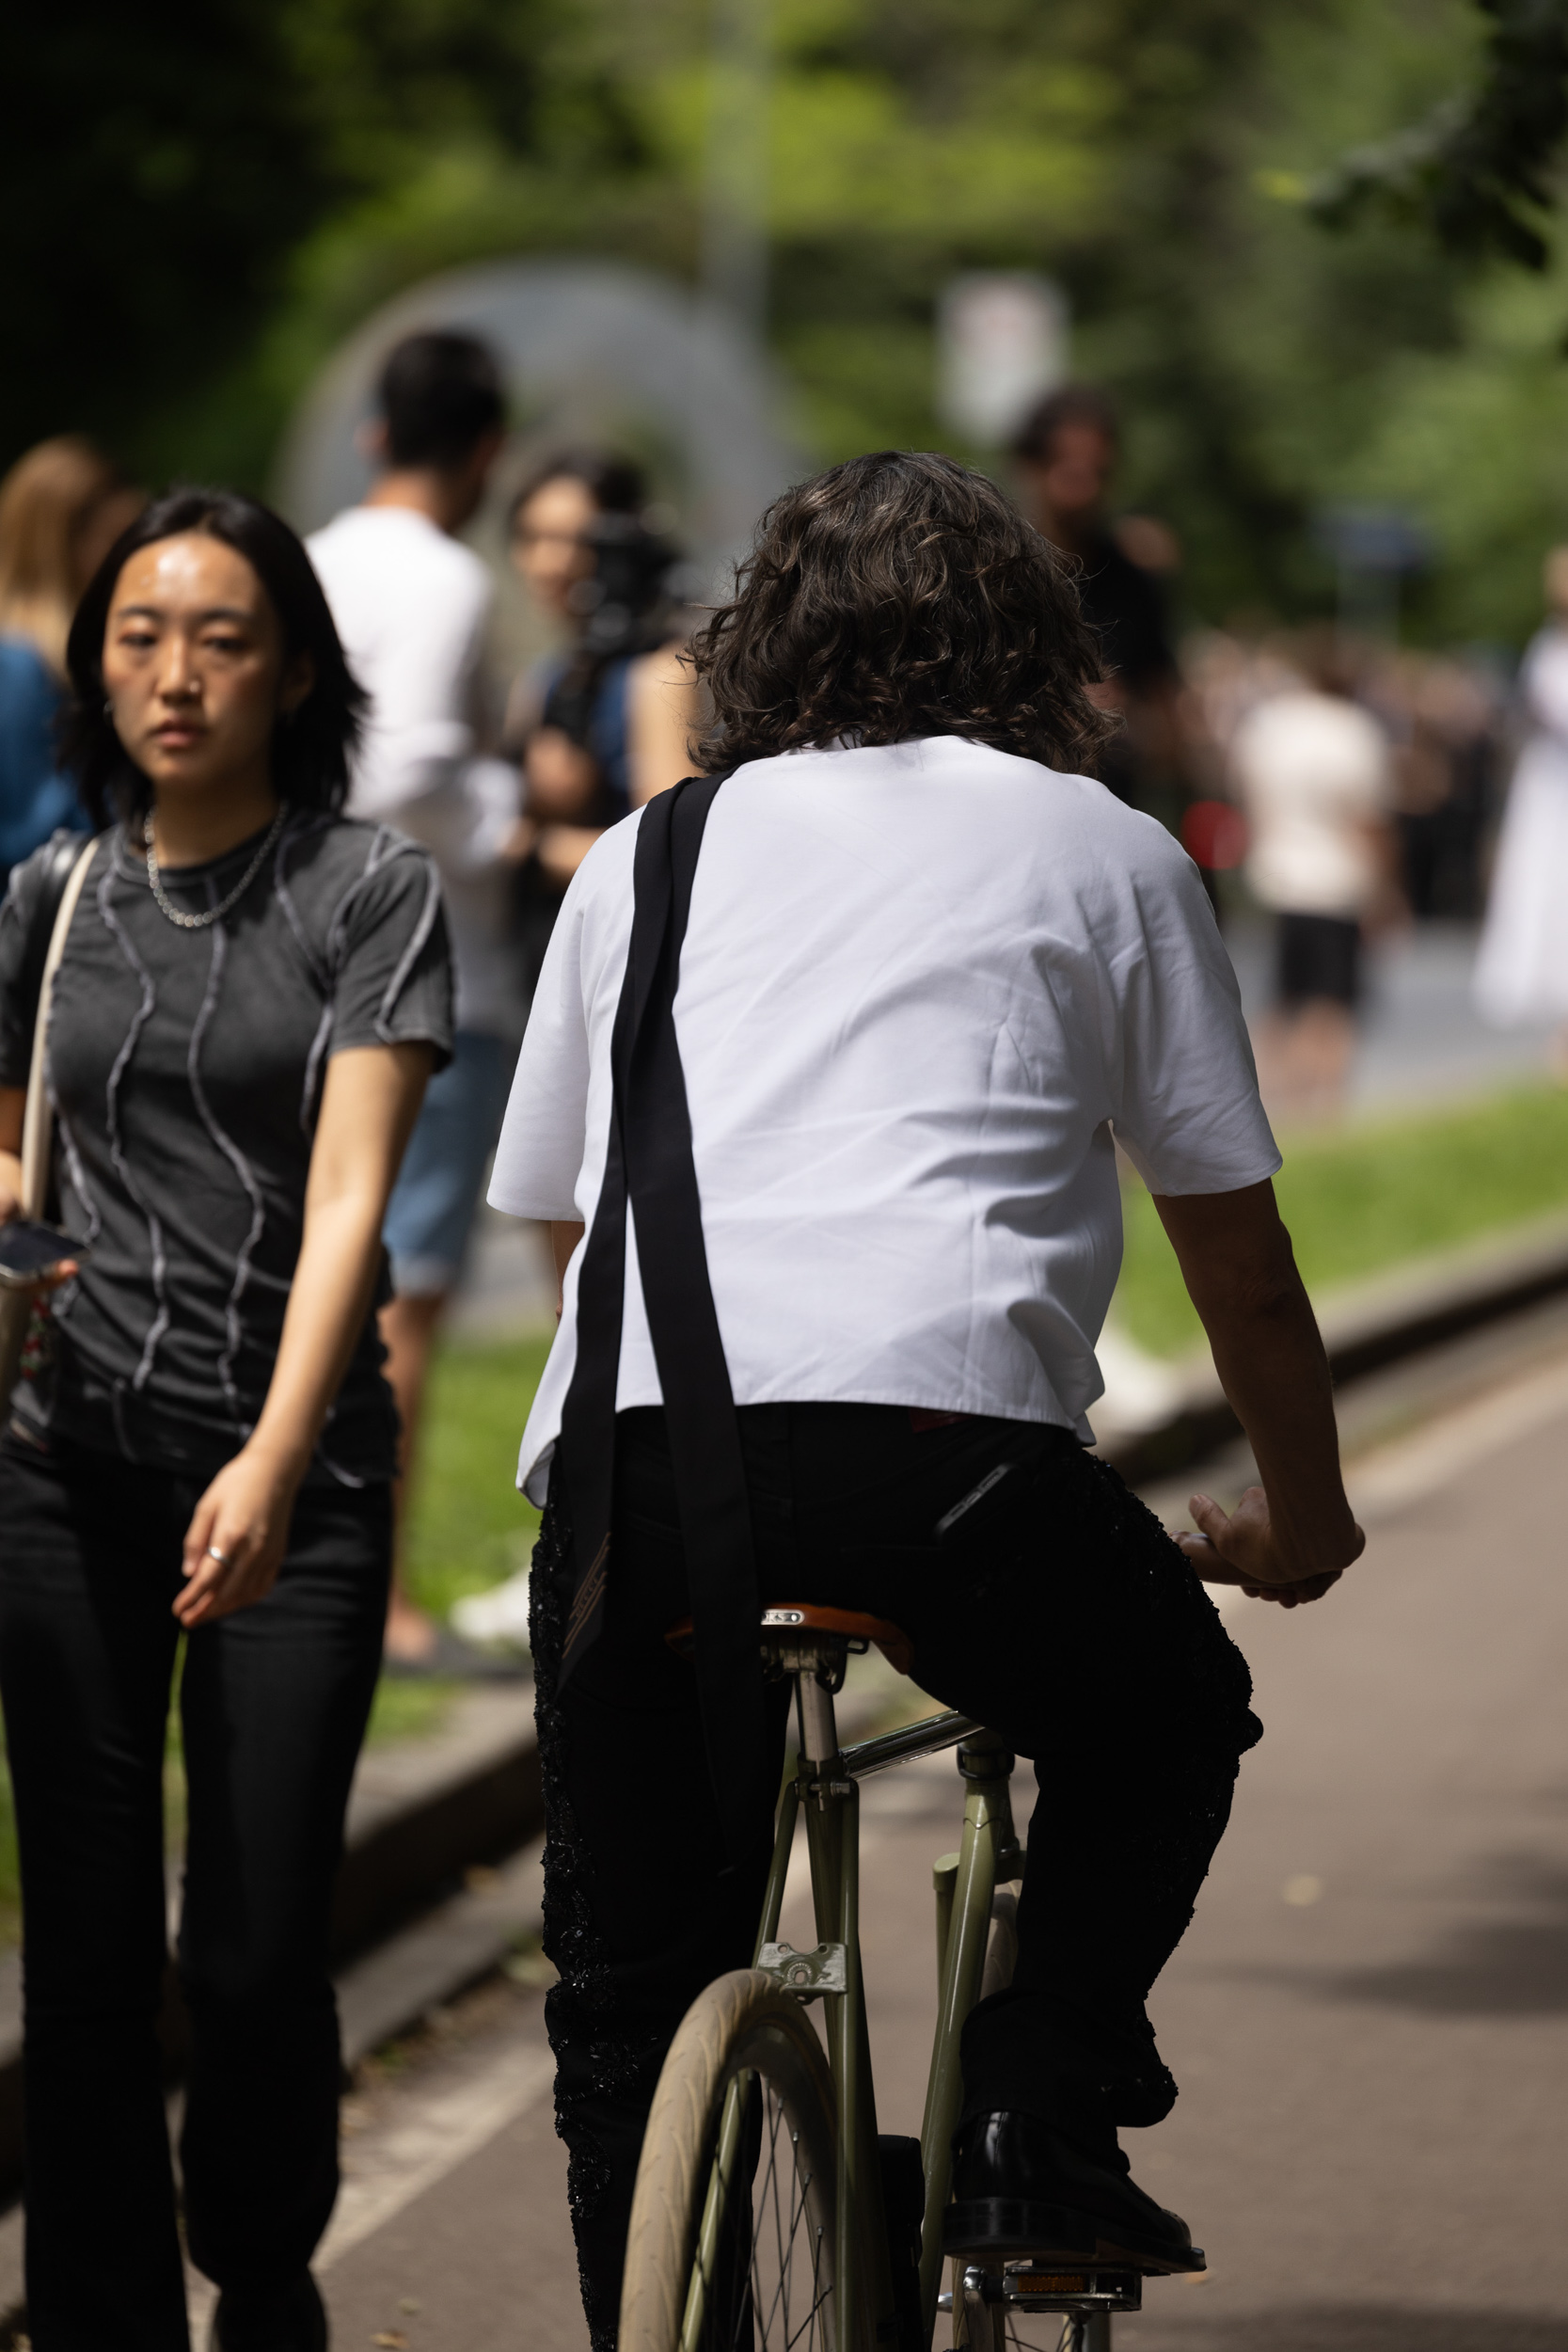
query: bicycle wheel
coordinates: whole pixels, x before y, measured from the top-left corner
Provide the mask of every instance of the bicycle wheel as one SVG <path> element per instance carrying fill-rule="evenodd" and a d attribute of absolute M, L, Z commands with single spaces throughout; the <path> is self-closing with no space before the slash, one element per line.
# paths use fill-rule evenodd
<path fill-rule="evenodd" d="M 744 1969 L 717 1979 L 691 2006 L 673 2043 L 657 2087 L 635 2187 L 621 2312 L 619 2352 L 841 2352 L 834 2303 L 836 2133 L 832 2085 L 821 2046 L 801 2005 L 757 1971 Z M 716 2167 L 722 2137 L 729 2141 L 726 2165 Z M 727 2096 L 736 2087 L 724 2134 Z"/>

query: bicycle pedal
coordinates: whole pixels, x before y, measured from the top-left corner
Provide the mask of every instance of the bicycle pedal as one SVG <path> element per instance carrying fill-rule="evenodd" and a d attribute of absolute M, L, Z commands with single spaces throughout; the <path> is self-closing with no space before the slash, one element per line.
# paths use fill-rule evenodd
<path fill-rule="evenodd" d="M 965 2298 L 1021 2311 L 1086 2314 L 1113 2312 L 1136 2312 L 1142 2308 L 1143 2273 L 1134 2269 L 1100 2265 L 1067 2267 L 1055 2262 L 1009 2259 L 999 2271 L 971 2265 L 964 2273 Z"/>
<path fill-rule="evenodd" d="M 1024 2310 L 1108 2311 L 1134 2312 L 1142 2308 L 1143 2274 L 1135 2270 L 1098 2267 L 1082 2270 L 1065 2270 L 1053 2266 L 1022 2263 L 1006 2265 L 1003 2274 L 1003 2301 Z"/>

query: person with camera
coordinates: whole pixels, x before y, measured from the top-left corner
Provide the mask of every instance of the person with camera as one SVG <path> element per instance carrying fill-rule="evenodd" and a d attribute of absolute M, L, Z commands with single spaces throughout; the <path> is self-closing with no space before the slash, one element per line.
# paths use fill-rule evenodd
<path fill-rule="evenodd" d="M 1247 1673 L 1199 1578 L 1293 1606 L 1321 1597 L 1363 1548 L 1340 1480 L 1328 1366 L 1270 1182 L 1280 1160 L 1260 1104 L 1236 984 L 1197 872 L 1169 834 L 1089 775 L 1114 723 L 1089 698 L 1101 664 L 1064 563 L 988 479 L 941 456 L 885 453 L 838 466 L 774 503 L 736 591 L 692 644 L 712 707 L 696 779 L 654 801 L 588 851 L 566 896 L 531 1011 L 494 1168 L 494 1205 L 556 1224 L 562 1320 L 521 1442 L 520 1478 L 546 1513 L 532 1576 L 540 1740 L 547 1809 L 545 1948 L 561 1972 L 546 2006 L 586 2310 L 596 2352 L 613 2346 L 630 2204 L 648 2107 L 671 2038 L 705 1981 L 751 1959 L 782 1761 L 784 1689 L 762 1682 L 757 1607 L 808 1602 L 870 1613 L 904 1629 L 920 1688 L 999 1732 L 1039 1778 L 1013 1984 L 969 2019 L 947 2251 L 968 2257 L 1108 2235 L 1160 2268 L 1187 2259 L 1187 2227 L 1131 2181 L 1117 2126 L 1158 2122 L 1176 2098 L 1144 2004 L 1185 1926 L 1228 1812 L 1239 1758 L 1259 1738 Z M 1148 1183 L 1262 1476 L 1232 1513 L 1195 1497 L 1199 1534 L 1175 1541 L 1087 1446 L 1101 1380 L 1094 1353 L 1122 1254 L 1117 1145 Z M 641 1794 L 649 1775 L 683 1795 L 682 1836 L 653 1836 Z M 692 1618 L 694 1666 L 664 1638 Z"/>
<path fill-rule="evenodd" d="M 431 330 L 404 338 L 384 362 L 369 439 L 377 472 L 368 495 L 308 541 L 352 668 L 371 698 L 364 739 L 355 760 L 349 805 L 355 815 L 395 825 L 431 850 L 440 870 L 456 970 L 456 1037 L 451 1061 L 432 1084 L 392 1196 L 386 1232 L 394 1294 L 381 1320 L 402 1425 L 404 1491 L 418 1446 L 428 1368 L 436 1335 L 462 1269 L 528 1007 L 511 902 L 515 865 L 529 846 L 518 838 L 521 790 L 515 765 L 485 752 L 489 722 L 485 649 L 495 587 L 485 564 L 457 535 L 477 513 L 504 438 L 507 405 L 495 356 L 472 336 Z M 398 1567 L 394 1577 L 385 1651 L 389 1671 L 404 1673 L 490 1671 L 485 1662 L 414 1604 Z"/>
<path fill-rule="evenodd" d="M 658 529 L 641 469 L 626 458 L 595 450 L 573 450 L 553 455 L 524 483 L 512 504 L 511 545 L 514 564 L 541 612 L 566 630 L 568 645 L 519 684 L 508 730 L 522 746 L 527 787 L 526 818 L 533 829 L 530 934 L 540 959 L 563 891 L 599 833 L 689 772 L 689 741 L 698 717 L 694 682 L 684 657 L 687 629 L 671 588 L 676 552 Z"/>
<path fill-rule="evenodd" d="M 15 870 L 0 917 L 0 1252 L 17 1216 L 43 946 L 62 941 L 42 1034 L 41 1110 L 54 1120 L 57 1220 L 80 1253 L 56 1259 L 52 1307 L 0 1436 L 0 1687 L 19 1829 L 24 1916 L 27 2329 L 39 2352 L 187 2352 L 187 2315 L 158 2031 L 166 1969 L 165 1731 L 177 1663 L 189 1811 L 178 1963 L 189 2034 L 182 2165 L 185 2244 L 220 2292 L 214 2341 L 222 2352 L 321 2352 L 327 2322 L 308 2265 L 337 2196 L 340 2043 L 328 1960 L 330 1905 L 351 1780 L 377 1680 L 390 1559 L 397 1422 L 376 1331 L 385 1206 L 430 1073 L 451 1051 L 451 975 L 436 866 L 413 841 L 341 815 L 362 704 L 304 547 L 277 516 L 237 494 L 188 489 L 157 501 L 106 554 L 70 630 L 66 762 L 98 831 L 85 855 L 60 835 Z"/>
<path fill-rule="evenodd" d="M 559 451 L 527 477 L 511 503 L 511 558 L 541 615 L 562 631 L 566 644 L 518 679 L 509 707 L 505 738 L 524 767 L 526 808 L 512 848 L 517 857 L 513 918 L 531 997 L 565 891 L 583 858 L 605 830 L 687 774 L 698 700 L 685 651 L 688 630 L 676 594 L 680 568 L 638 465 L 611 453 L 586 448 Z M 455 1607 L 453 1621 L 471 1639 L 520 1646 L 528 1641 L 529 1573 L 525 1568 Z"/>

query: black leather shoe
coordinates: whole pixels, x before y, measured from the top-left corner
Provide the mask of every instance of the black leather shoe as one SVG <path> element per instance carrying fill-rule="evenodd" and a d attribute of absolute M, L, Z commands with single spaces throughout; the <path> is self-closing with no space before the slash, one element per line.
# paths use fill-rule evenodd
<path fill-rule="evenodd" d="M 329 2337 L 325 2310 L 312 2275 L 306 2270 L 281 2294 L 265 2295 L 230 2291 L 221 2295 L 214 2316 L 212 2339 L 213 2352 L 327 2352 Z"/>
<path fill-rule="evenodd" d="M 944 2216 L 943 2253 L 959 2257 L 1010 2259 L 1024 2255 L 1130 2265 L 1148 2272 L 1202 2271 L 1207 2265 L 1180 2217 L 1162 2208 L 1133 2184 L 1112 2132 L 1107 2146 L 1091 2150 L 1028 2114 L 1001 2111 L 984 2115 L 962 2126 L 955 2138 L 954 2201 Z"/>

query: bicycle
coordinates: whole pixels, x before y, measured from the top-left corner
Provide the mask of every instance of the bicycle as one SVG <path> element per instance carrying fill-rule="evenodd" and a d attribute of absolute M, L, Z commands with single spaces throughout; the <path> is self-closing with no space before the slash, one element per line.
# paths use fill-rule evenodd
<path fill-rule="evenodd" d="M 957 2352 L 998 2352 L 1043 2341 L 1028 2329 L 1038 2314 L 1055 2322 L 1055 2352 L 1111 2352 L 1112 2314 L 1139 2309 L 1146 2265 L 1074 2253 L 951 2264 L 952 2285 L 943 2293 L 942 2231 L 959 2101 L 958 2035 L 975 1999 L 1008 1983 L 1016 1955 L 1015 1895 L 1025 1859 L 1013 1829 L 1008 1784 L 1015 1758 L 997 1735 L 954 1711 L 936 1715 L 840 1751 L 833 1706 L 850 1653 L 876 1644 L 897 1663 L 909 1645 L 896 1626 L 825 1607 L 776 1607 L 761 1615 L 765 1671 L 794 1678 L 799 1756 L 780 1797 L 772 1860 L 752 1967 L 719 1978 L 695 2000 L 672 2043 L 656 2091 L 635 2188 L 621 2312 L 621 2352 L 927 2352 L 940 2312 L 951 2312 Z M 935 1863 L 939 2009 L 920 2139 L 878 2136 L 858 1932 L 859 1783 L 873 1774 L 955 1746 L 965 1792 L 961 1846 Z M 800 1812 L 804 1811 L 818 1945 L 804 1953 L 777 1939 L 788 1867 Z M 805 2011 L 818 1998 L 825 2004 L 826 2053 Z M 689 1623 L 666 1638 L 689 1646 Z"/>

